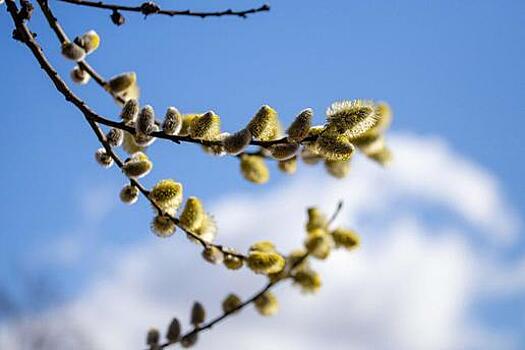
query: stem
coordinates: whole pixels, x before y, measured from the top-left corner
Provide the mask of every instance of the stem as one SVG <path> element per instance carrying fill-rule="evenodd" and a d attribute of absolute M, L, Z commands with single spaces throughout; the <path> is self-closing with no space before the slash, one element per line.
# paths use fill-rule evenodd
<path fill-rule="evenodd" d="M 105 3 L 101 1 L 75 0 L 59 0 L 63 2 L 75 5 L 115 11 L 137 12 L 147 16 L 152 14 L 165 15 L 172 17 L 177 16 L 187 16 L 204 18 L 209 17 L 236 16 L 236 17 L 245 18 L 250 14 L 254 14 L 260 12 L 265 12 L 270 10 L 270 6 L 265 4 L 259 7 L 240 11 L 235 11 L 231 9 L 213 12 L 196 12 L 189 10 L 163 10 L 155 3 L 151 1 L 145 2 L 138 6 L 131 6 Z"/>

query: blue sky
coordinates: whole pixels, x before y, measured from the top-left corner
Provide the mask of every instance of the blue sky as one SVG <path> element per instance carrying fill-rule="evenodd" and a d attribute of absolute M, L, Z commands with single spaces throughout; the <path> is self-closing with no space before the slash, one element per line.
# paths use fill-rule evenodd
<path fill-rule="evenodd" d="M 141 100 L 162 112 L 171 104 L 186 112 L 215 110 L 222 118 L 225 131 L 240 129 L 263 103 L 277 108 L 285 125 L 298 111 L 310 106 L 316 111 L 315 122 L 322 123 L 325 108 L 333 101 L 346 98 L 369 98 L 388 101 L 396 114 L 392 133 L 416 135 L 422 139 L 440 138 L 451 153 L 475 165 L 498 186 L 496 191 L 519 222 L 525 211 L 522 152 L 525 146 L 521 132 L 525 125 L 525 60 L 524 2 L 520 1 L 331 1 L 327 3 L 291 0 L 271 3 L 272 11 L 241 20 L 236 18 L 208 19 L 150 17 L 145 20 L 139 15 L 127 14 L 127 24 L 119 28 L 110 23 L 107 12 L 50 2 L 66 31 L 72 36 L 94 28 L 102 37 L 102 45 L 88 60 L 106 77 L 126 71 L 136 71 L 142 92 Z M 118 204 L 116 198 L 123 179 L 116 169 L 102 170 L 92 159 L 98 144 L 80 115 L 54 90 L 26 48 L 11 39 L 12 21 L 0 5 L 0 42 L 2 62 L 0 73 L 4 88 L 1 93 L 3 126 L 0 130 L 0 143 L 4 152 L 1 212 L 0 281 L 23 300 L 18 290 L 25 276 L 41 276 L 67 297 L 56 302 L 73 301 L 102 274 L 109 273 L 114 250 L 158 243 L 148 228 L 151 212 L 144 201 L 130 208 Z M 175 145 L 157 142 L 150 152 L 156 161 L 154 173 L 144 181 L 150 186 L 157 178 L 174 177 L 183 183 L 187 195 L 196 195 L 215 205 L 230 192 L 254 198 L 295 182 L 272 169 L 272 181 L 264 187 L 256 187 L 239 178 L 236 159 L 212 158 L 191 145 Z M 407 203 L 397 214 L 411 213 L 433 228 L 469 226 L 464 232 L 474 235 L 478 230 L 461 221 L 459 213 L 438 202 L 420 206 L 418 196 L 399 197 L 394 203 Z M 524 327 L 524 297 L 513 296 L 474 310 L 478 322 L 514 331 Z M 37 10 L 30 24 L 57 69 L 66 77 L 72 65 L 60 57 L 56 41 Z M 94 84 L 74 88 L 96 111 L 115 119 L 119 108 Z M 515 262 L 525 254 L 520 228 L 513 243 L 497 253 L 500 262 Z M 185 1 L 181 6 L 201 9 L 259 5 L 255 2 L 213 1 Z M 492 242 L 470 237 L 474 251 L 492 247 Z M 323 172 L 302 166 L 300 176 L 324 178 Z M 464 202 L 483 202 L 487 198 L 470 191 Z M 62 259 L 52 259 L 56 245 L 69 253 Z M 180 2 L 164 1 L 161 5 L 176 7 Z M 450 169 L 441 168 L 444 179 Z M 359 159 L 354 168 L 367 163 Z"/>

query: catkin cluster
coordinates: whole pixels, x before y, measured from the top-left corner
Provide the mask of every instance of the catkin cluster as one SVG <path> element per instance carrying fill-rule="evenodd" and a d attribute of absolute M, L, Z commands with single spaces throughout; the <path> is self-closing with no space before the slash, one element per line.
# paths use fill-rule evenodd
<path fill-rule="evenodd" d="M 255 272 L 264 274 L 270 283 L 275 283 L 288 279 L 304 293 L 315 293 L 320 289 L 322 284 L 320 275 L 312 267 L 310 257 L 325 259 L 333 248 L 341 248 L 352 250 L 359 246 L 359 236 L 352 230 L 340 227 L 333 229 L 329 227 L 330 223 L 325 214 L 316 208 L 308 208 L 307 213 L 307 220 L 305 227 L 307 237 L 302 248 L 294 250 L 285 257 L 278 253 L 274 244 L 269 241 L 261 241 L 254 244 L 250 247 L 246 265 Z M 227 315 L 235 313 L 248 304 L 252 304 L 256 311 L 263 316 L 271 316 L 279 311 L 279 302 L 277 297 L 271 290 L 265 290 L 251 299 L 243 300 L 235 293 L 228 294 L 221 303 L 223 313 Z M 193 346 L 197 341 L 198 327 L 203 325 L 206 319 L 206 311 L 201 303 L 195 301 L 190 314 L 190 322 L 194 329 L 186 334 L 187 339 L 181 336 L 181 328 L 179 320 L 175 317 L 168 327 L 166 334 L 166 340 L 170 343 L 180 342 L 183 347 Z M 153 329 L 148 332 L 146 343 L 150 346 L 159 344 L 160 334 L 158 330 Z M 220 254 L 220 251 L 211 252 L 214 248 L 210 248 L 210 255 Z M 212 262 L 216 263 L 217 257 L 213 257 Z"/>
<path fill-rule="evenodd" d="M 86 71 L 82 63 L 87 56 L 95 51 L 100 45 L 100 36 L 93 29 L 79 36 L 72 41 L 67 41 L 61 44 L 61 52 L 64 57 L 78 63 L 71 71 L 70 74 L 72 81 L 78 84 L 83 85 L 87 84 L 91 78 L 90 73 Z M 121 104 L 131 99 L 137 99 L 141 93 L 137 83 L 136 73 L 132 72 L 127 72 L 115 76 L 111 78 L 104 84 L 104 88 L 114 97 L 116 102 Z"/>
<path fill-rule="evenodd" d="M 333 103 L 327 110 L 325 124 L 312 126 L 313 113 L 312 109 L 305 109 L 298 114 L 283 134 L 277 112 L 269 106 L 265 105 L 261 107 L 244 128 L 233 133 L 223 132 L 221 128 L 221 119 L 213 110 L 202 114 L 182 114 L 176 107 L 168 107 L 162 120 L 157 120 L 153 107 L 149 105 L 141 107 L 136 99 L 130 99 L 124 105 L 120 115 L 123 124 L 132 128 L 135 132 L 119 131 L 114 128 L 108 136 L 111 144 L 117 146 L 122 145 L 123 149 L 130 154 L 142 152 L 156 140 L 156 136 L 169 137 L 179 137 L 183 141 L 189 140 L 200 143 L 205 152 L 218 156 L 230 155 L 237 156 L 240 164 L 240 172 L 246 180 L 256 184 L 264 184 L 270 180 L 269 159 L 277 160 L 279 170 L 287 174 L 296 173 L 299 158 L 306 164 L 311 165 L 323 162 L 328 173 L 335 178 L 343 178 L 349 174 L 351 160 L 357 149 L 383 166 L 391 161 L 391 153 L 386 144 L 384 135 L 390 124 L 392 117 L 391 109 L 386 103 L 361 100 L 345 101 Z M 259 150 L 249 151 L 250 144 Z"/>

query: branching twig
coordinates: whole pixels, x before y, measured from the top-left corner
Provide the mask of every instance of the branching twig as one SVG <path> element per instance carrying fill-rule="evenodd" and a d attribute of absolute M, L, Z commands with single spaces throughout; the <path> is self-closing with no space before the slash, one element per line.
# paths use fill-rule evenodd
<path fill-rule="evenodd" d="M 291 277 L 291 273 L 295 268 L 299 266 L 309 257 L 309 253 L 305 253 L 288 268 L 288 274 L 279 279 L 270 281 L 259 291 L 236 307 L 222 314 L 202 325 L 197 327 L 183 335 L 176 341 L 169 341 L 159 345 L 159 349 L 164 349 L 179 342 L 184 338 L 188 338 L 198 333 L 212 328 L 213 326 L 241 310 L 255 302 L 256 300 L 281 282 Z M 328 225 L 330 225 L 338 216 L 343 206 L 343 202 L 339 201 L 335 211 L 332 215 Z"/>
<path fill-rule="evenodd" d="M 130 132 L 135 130 L 128 130 L 127 126 L 109 120 L 99 115 L 94 111 L 70 89 L 48 60 L 40 47 L 33 34 L 26 25 L 23 18 L 18 15 L 18 9 L 14 0 L 6 0 L 7 8 L 12 18 L 16 28 L 16 38 L 22 42 L 29 48 L 41 67 L 61 94 L 81 112 L 95 134 L 98 140 L 118 167 L 122 169 L 124 163 L 111 147 L 98 123 L 120 128 Z M 238 311 L 253 303 L 280 282 L 290 277 L 292 271 L 309 257 L 309 253 L 305 253 L 288 268 L 287 274 L 278 279 L 269 281 L 262 289 L 230 311 L 224 313 L 185 334 L 179 339 L 186 338 L 211 328 Z M 37 0 L 56 34 L 63 43 L 69 40 L 49 9 L 46 0 Z M 187 234 L 198 241 L 204 248 L 213 246 L 225 253 L 225 248 L 220 245 L 216 245 L 203 240 L 200 236 L 181 227 L 179 220 L 169 214 L 170 219 Z M 160 214 L 166 214 L 149 196 L 149 191 L 138 180 L 130 178 L 131 185 L 136 186 L 143 195 Z M 254 141 L 255 145 L 264 146 L 270 144 L 286 142 L 284 138 L 266 143 Z M 343 202 L 339 202 L 337 207 L 329 222 L 331 224 L 340 212 Z M 184 141 L 204 144 L 203 142 L 189 138 L 182 137 L 174 142 Z M 159 345 L 162 349 L 174 344 L 178 342 L 169 342 Z M 244 255 L 228 252 L 227 253 L 243 259 L 247 259 Z M 162 135 L 153 135 L 159 137 Z"/>
<path fill-rule="evenodd" d="M 53 30 L 61 43 L 68 42 L 68 37 L 57 19 L 45 0 L 37 0 L 50 26 Z M 215 146 L 220 144 L 220 141 L 211 141 L 196 139 L 189 136 L 168 135 L 161 131 L 157 131 L 150 134 L 154 137 L 171 141 L 179 144 L 183 142 L 198 144 L 205 146 Z M 134 135 L 136 131 L 133 127 L 126 124 L 105 118 L 98 115 L 92 115 L 93 120 L 101 124 L 123 130 Z M 85 59 L 78 62 L 80 68 L 87 72 L 104 90 L 110 92 L 105 87 L 107 84 L 105 79 L 92 67 L 88 63 Z M 252 140 L 249 145 L 269 148 L 271 145 L 289 143 L 287 137 L 283 137 L 278 139 L 269 141 L 264 141 Z M 316 137 L 307 137 L 302 142 L 314 141 Z M 119 102 L 124 102 L 121 98 L 111 93 L 113 98 L 120 98 Z M 261 156 L 264 154 L 256 153 Z"/>
<path fill-rule="evenodd" d="M 120 11 L 135 12 L 143 14 L 145 17 L 153 14 L 166 15 L 171 17 L 176 16 L 187 16 L 204 18 L 209 17 L 236 16 L 236 17 L 247 18 L 248 15 L 262 12 L 270 11 L 270 5 L 265 4 L 257 8 L 252 8 L 247 10 L 235 11 L 231 9 L 213 12 L 197 12 L 189 10 L 163 10 L 154 1 L 147 1 L 138 6 L 133 6 L 114 4 L 105 3 L 101 1 L 73 0 L 60 0 L 60 1 L 76 5 L 108 10 L 115 11 Z"/>
<path fill-rule="evenodd" d="M 57 90 L 63 95 L 66 100 L 74 105 L 81 111 L 99 141 L 105 149 L 107 153 L 114 161 L 117 166 L 122 169 L 124 163 L 109 145 L 103 132 L 97 123 L 98 119 L 102 118 L 87 105 L 86 103 L 73 93 L 48 60 L 44 54 L 40 46 L 24 22 L 19 18 L 16 3 L 12 0 L 7 0 L 6 4 L 15 24 L 18 38 L 30 49 L 42 68 L 54 84 Z M 167 216 L 180 228 L 188 235 L 199 242 L 205 248 L 213 246 L 226 253 L 225 247 L 221 245 L 211 243 L 205 240 L 198 235 L 182 227 L 178 219 L 164 212 L 149 196 L 149 192 L 138 180 L 130 178 L 130 182 L 139 189 L 139 190 L 159 213 Z M 242 259 L 246 259 L 244 255 L 228 251 L 227 253 Z M 45 0 L 38 0 L 39 4 L 44 7 L 45 6 Z"/>

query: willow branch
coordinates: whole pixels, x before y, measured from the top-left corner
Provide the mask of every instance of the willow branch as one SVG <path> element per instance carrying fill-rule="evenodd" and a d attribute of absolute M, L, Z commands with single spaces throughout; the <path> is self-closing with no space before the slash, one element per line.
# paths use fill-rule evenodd
<path fill-rule="evenodd" d="M 183 338 L 187 338 L 210 329 L 217 324 L 241 310 L 252 304 L 260 297 L 280 283 L 293 276 L 292 272 L 306 260 L 310 256 L 308 252 L 306 252 L 291 265 L 288 269 L 288 273 L 279 279 L 270 281 L 261 289 L 252 296 L 234 308 L 221 314 L 213 319 L 202 325 L 195 328 L 179 337 L 177 341 L 168 341 L 158 346 L 158 348 L 163 349 L 180 342 Z M 332 224 L 339 214 L 343 206 L 343 202 L 339 201 L 336 208 L 329 221 L 328 225 Z"/>
<path fill-rule="evenodd" d="M 52 28 L 61 44 L 69 41 L 68 37 L 62 27 L 45 0 L 37 0 L 47 20 L 50 27 Z M 195 139 L 189 136 L 168 135 L 161 131 L 157 131 L 150 134 L 154 137 L 171 141 L 179 144 L 184 142 L 188 143 L 199 144 L 205 146 L 215 146 L 220 144 L 220 141 L 211 141 Z M 112 94 L 105 88 L 107 84 L 105 79 L 84 59 L 77 64 L 85 71 L 106 91 L 110 93 L 112 97 L 117 99 L 123 103 L 122 98 Z M 120 129 L 134 135 L 136 132 L 134 128 L 124 123 L 108 119 L 94 114 L 91 118 L 100 124 Z M 279 139 L 267 141 L 252 140 L 249 145 L 268 148 L 276 144 L 284 144 L 289 142 L 285 136 Z M 303 142 L 314 141 L 316 137 L 304 138 Z M 79 1 L 77 0 L 62 0 L 67 2 L 72 1 Z M 263 154 L 257 153 L 257 155 L 264 156 Z"/>
<path fill-rule="evenodd" d="M 154 14 L 157 15 L 164 15 L 172 17 L 177 16 L 185 16 L 205 18 L 208 17 L 216 17 L 231 16 L 243 18 L 247 18 L 248 15 L 262 12 L 266 12 L 270 10 L 270 5 L 265 4 L 257 8 L 253 8 L 245 10 L 237 11 L 230 9 L 213 12 L 197 12 L 189 10 L 162 10 L 155 2 L 151 1 L 144 2 L 139 6 L 131 6 L 116 4 L 111 4 L 100 1 L 76 0 L 60 0 L 60 1 L 71 4 L 80 6 L 89 7 L 114 11 L 121 11 L 141 13 L 146 16 Z"/>
<path fill-rule="evenodd" d="M 82 100 L 74 94 L 48 60 L 35 38 L 24 22 L 17 14 L 18 10 L 16 4 L 13 0 L 6 0 L 8 10 L 14 22 L 19 40 L 23 42 L 31 51 L 39 63 L 41 67 L 52 81 L 56 88 L 64 97 L 67 101 L 71 103 L 83 114 L 85 119 L 95 134 L 98 140 L 118 167 L 122 169 L 124 163 L 114 151 L 107 141 L 105 135 L 97 123 L 98 119 L 103 118 L 95 112 Z M 199 242 L 204 248 L 215 247 L 225 254 L 226 250 L 225 247 L 221 245 L 211 243 L 205 240 L 198 235 L 182 227 L 178 219 L 164 212 L 149 196 L 149 191 L 138 180 L 130 178 L 130 182 L 136 187 L 158 212 L 159 214 L 168 216 L 176 226 L 180 228 L 188 235 Z M 227 253 L 245 260 L 245 255 L 228 252 Z M 44 0 L 38 0 L 41 5 Z"/>
<path fill-rule="evenodd" d="M 70 40 L 67 34 L 63 29 L 58 20 L 54 15 L 49 7 L 47 0 L 41 1 L 37 0 L 38 3 L 49 25 L 55 34 L 61 45 L 70 42 Z M 84 59 L 77 62 L 78 66 L 92 77 L 98 85 L 104 88 L 107 84 L 106 80 L 93 68 L 89 64 L 85 59 Z M 114 99 L 121 103 L 126 103 L 121 97 L 116 95 L 105 89 Z"/>

